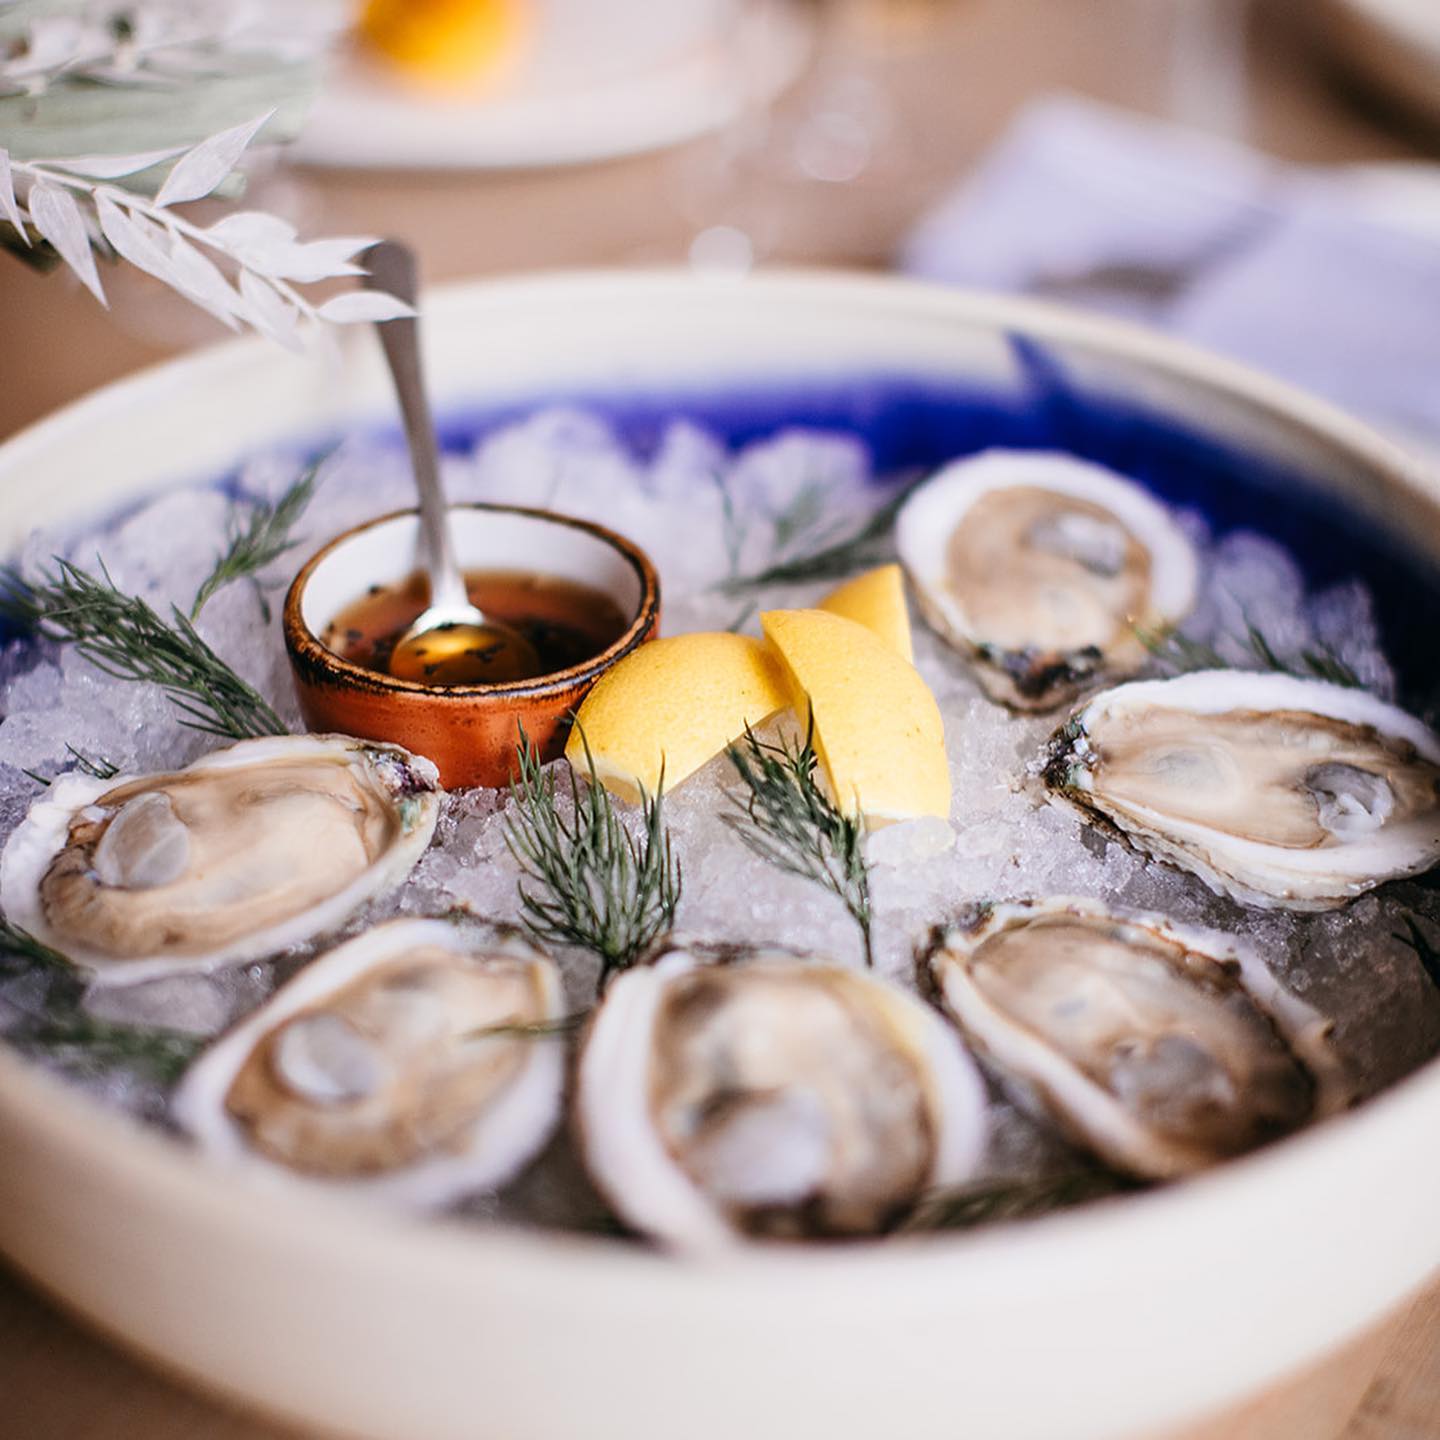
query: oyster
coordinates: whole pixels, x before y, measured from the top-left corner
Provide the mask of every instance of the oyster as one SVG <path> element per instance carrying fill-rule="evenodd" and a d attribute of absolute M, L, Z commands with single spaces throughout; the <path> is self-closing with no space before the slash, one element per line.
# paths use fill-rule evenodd
<path fill-rule="evenodd" d="M 251 740 L 207 755 L 181 771 L 135 778 L 64 777 L 36 802 L 0 856 L 0 902 L 9 918 L 108 982 L 127 983 L 179 971 L 202 971 L 259 957 L 312 938 L 404 879 L 429 844 L 441 799 L 433 765 L 397 747 L 339 737 L 296 736 Z"/>
<path fill-rule="evenodd" d="M 1117 687 L 1091 699 L 1053 740 L 1043 775 L 1051 790 L 1112 825 L 1137 848 L 1197 874 L 1213 889 L 1247 903 L 1298 910 L 1332 909 L 1386 880 L 1424 872 L 1440 861 L 1440 738 L 1415 718 L 1365 692 L 1279 674 L 1215 671 Z"/>
<path fill-rule="evenodd" d="M 174 1118 L 214 1157 L 237 1164 L 254 1163 L 384 1201 L 427 1207 L 504 1183 L 541 1149 L 559 1121 L 565 1050 L 543 1028 L 562 1017 L 563 993 L 556 966 L 516 934 L 442 920 L 404 919 L 383 924 L 317 958 L 191 1067 L 173 1101 Z"/>
<path fill-rule="evenodd" d="M 1049 1113 L 1071 1140 L 1125 1173 L 1157 1180 L 1182 1176 L 1264 1144 L 1342 1107 L 1349 1098 L 1342 1070 L 1328 1042 L 1330 1024 L 1282 988 L 1246 943 L 1222 935 L 1181 929 L 1161 917 L 1117 913 L 1088 900 L 1058 899 L 987 907 L 971 925 L 937 933 L 926 963 L 943 1003 L 975 1050 L 1017 1090 L 1022 1103 Z"/>
<path fill-rule="evenodd" d="M 713 1249 L 742 1237 L 866 1234 L 881 1230 L 911 1209 L 927 1190 L 966 1179 L 979 1161 L 986 1133 L 986 1100 L 977 1072 L 948 1025 L 922 1001 L 871 974 L 784 952 L 731 952 L 718 962 L 701 947 L 677 945 L 651 965 L 627 971 L 612 983 L 585 1042 L 579 1066 L 576 1117 L 589 1173 L 618 1213 L 637 1228 L 677 1246 Z"/>
<path fill-rule="evenodd" d="M 897 547 L 928 623 L 972 661 L 978 679 L 991 698 L 1019 710 L 1040 711 L 1068 702 L 1097 677 L 1133 674 L 1146 662 L 1145 633 L 1170 630 L 1190 612 L 1196 600 L 1198 566 L 1194 550 L 1163 507 L 1141 487 L 1097 465 L 1058 453 L 994 451 L 947 466 L 908 497 L 897 518 Z"/>

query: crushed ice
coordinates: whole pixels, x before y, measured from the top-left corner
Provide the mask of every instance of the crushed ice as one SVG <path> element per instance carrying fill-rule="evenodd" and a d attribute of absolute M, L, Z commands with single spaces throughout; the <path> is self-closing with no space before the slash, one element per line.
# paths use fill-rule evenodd
<path fill-rule="evenodd" d="M 872 878 L 877 965 L 908 983 L 916 946 L 932 926 L 974 900 L 1055 894 L 1097 896 L 1254 937 L 1292 988 L 1337 1022 L 1337 1039 L 1367 1092 L 1391 1083 L 1440 1049 L 1440 1001 L 1411 951 L 1394 938 L 1406 911 L 1440 921 L 1440 895 L 1421 882 L 1392 886 L 1335 914 L 1313 917 L 1248 911 L 1090 831 L 1071 811 L 1044 803 L 1025 773 L 1056 720 L 1016 718 L 984 698 L 955 653 L 917 626 L 916 662 L 943 710 L 954 789 L 955 844 L 878 867 Z M 598 520 L 644 545 L 662 570 L 668 631 L 725 628 L 768 606 L 812 603 L 827 586 L 789 586 L 755 594 L 754 612 L 718 584 L 815 550 L 854 530 L 877 502 L 863 446 L 846 436 L 786 431 L 732 454 L 691 423 L 672 424 L 651 458 L 639 461 L 596 416 L 557 408 L 489 434 L 471 455 L 447 457 L 445 481 L 454 500 L 523 501 Z M 0 657 L 5 716 L 0 725 L 0 834 L 9 834 L 38 790 L 27 770 L 50 776 L 72 765 L 67 744 L 132 772 L 175 768 L 216 743 L 180 725 L 175 711 L 154 688 L 114 681 L 73 652 L 12 644 Z M 1282 655 L 1329 649 L 1378 694 L 1393 695 L 1394 676 L 1379 646 L 1369 595 L 1355 582 L 1311 594 L 1293 557 L 1269 539 L 1246 531 L 1213 538 L 1198 515 L 1179 518 L 1202 551 L 1206 590 L 1186 633 L 1237 663 L 1248 663 L 1247 626 L 1255 626 Z M 689 934 L 788 944 L 859 961 L 859 937 L 841 905 L 825 892 L 764 865 L 720 821 L 731 776 L 722 757 L 668 798 L 667 810 L 686 873 L 679 928 Z M 90 568 L 100 554 L 117 584 L 162 608 L 187 605 L 225 541 L 234 501 L 215 487 L 168 492 L 98 531 L 31 538 L 21 562 L 31 572 L 57 554 Z M 506 794 L 463 791 L 450 796 L 435 841 L 402 894 L 351 922 L 351 932 L 393 913 L 439 913 L 459 904 L 499 921 L 519 921 L 515 867 L 505 847 Z M 208 978 L 172 979 L 95 996 L 88 1003 L 103 1017 L 218 1034 L 304 961 L 304 952 Z M 297 557 L 345 528 L 411 500 L 403 454 L 374 446 L 345 448 L 329 461 L 298 536 Z M 264 625 L 255 589 L 238 583 L 215 595 L 199 622 L 204 639 L 263 692 L 289 724 L 300 725 L 276 617 Z M 1006 1108 L 992 1163 L 1011 1170 L 1018 1154 L 1041 1164 L 1054 1145 Z M 240 496 L 275 498 L 296 475 L 296 463 L 276 456 L 250 464 L 232 488 Z M 130 1077 L 80 1078 L 120 1105 L 150 1114 L 155 1098 Z M 574 1165 L 562 1147 L 520 1190 L 545 1195 L 532 1219 L 563 1213 L 545 1176 Z M 564 956 L 570 1003 L 581 1008 L 593 995 L 597 968 L 589 956 Z M 35 1004 L 24 979 L 0 986 L 0 1030 Z M 473 1210 L 525 1217 L 527 1202 L 511 1199 Z"/>

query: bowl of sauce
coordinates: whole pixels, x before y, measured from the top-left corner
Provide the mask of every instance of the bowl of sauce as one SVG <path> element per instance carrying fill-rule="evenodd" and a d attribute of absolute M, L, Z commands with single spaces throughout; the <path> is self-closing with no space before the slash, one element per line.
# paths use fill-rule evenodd
<path fill-rule="evenodd" d="M 429 602 L 428 584 L 418 562 L 419 524 L 416 511 L 400 511 L 363 524 L 329 542 L 305 564 L 291 585 L 283 611 L 284 636 L 306 724 L 312 730 L 396 742 L 436 762 L 446 788 L 506 785 L 513 774 L 522 731 L 546 761 L 561 754 L 574 710 L 606 669 L 657 632 L 659 613 L 659 580 L 648 557 L 626 539 L 596 524 L 540 510 L 481 504 L 451 507 L 449 523 L 471 603 L 524 638 L 537 656 L 537 673 L 494 679 L 497 654 L 464 628 L 433 630 L 401 646 L 402 637 Z"/>

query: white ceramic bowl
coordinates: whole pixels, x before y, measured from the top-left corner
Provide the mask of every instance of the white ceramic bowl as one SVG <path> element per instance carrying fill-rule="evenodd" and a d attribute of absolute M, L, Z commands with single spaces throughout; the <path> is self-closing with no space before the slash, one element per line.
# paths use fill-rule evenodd
<path fill-rule="evenodd" d="M 378 1440 L 623 1440 L 680 1433 L 692 1439 L 888 1436 L 1044 1440 L 1129 1436 L 1227 1403 L 1341 1342 L 1423 1282 L 1440 1260 L 1440 1068 L 1433 1064 L 1359 1111 L 1183 1186 L 1030 1224 L 951 1238 L 799 1251 L 761 1249 L 692 1264 L 608 1240 L 387 1220 L 320 1197 L 254 1194 L 168 1140 L 94 1107 L 0 1050 L 0 1248 L 36 1281 L 119 1340 L 176 1373 L 291 1420 Z M 1440 557 L 1440 487 L 1367 429 L 1279 385 L 1132 330 L 1048 309 L 875 280 L 799 275 L 711 283 L 666 274 L 568 277 L 485 284 L 435 294 L 427 312 L 429 363 L 442 413 L 570 390 L 695 395 L 727 385 L 845 384 L 884 374 L 983 384 L 1004 395 L 1029 384 L 1009 335 L 1040 342 L 1079 394 L 1123 399 L 1301 475 L 1307 494 L 1338 496 L 1355 525 L 1381 524 Z M 342 372 L 242 341 L 107 389 L 0 447 L 0 546 L 14 548 L 32 525 L 83 516 L 152 489 L 229 469 L 244 452 L 388 415 L 385 381 L 369 336 L 349 336 Z"/>

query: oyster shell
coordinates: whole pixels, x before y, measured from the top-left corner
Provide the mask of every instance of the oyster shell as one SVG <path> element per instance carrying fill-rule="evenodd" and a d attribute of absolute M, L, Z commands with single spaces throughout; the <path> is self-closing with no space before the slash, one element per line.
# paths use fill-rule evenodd
<path fill-rule="evenodd" d="M 1440 861 L 1440 738 L 1414 717 L 1364 692 L 1279 674 L 1215 671 L 1117 687 L 1091 699 L 1053 740 L 1043 774 L 1052 791 L 1110 824 L 1137 848 L 1199 875 L 1212 889 L 1247 903 L 1298 910 L 1333 909 L 1386 880 L 1427 871 Z"/>
<path fill-rule="evenodd" d="M 926 964 L 946 1009 L 976 1051 L 1018 1091 L 1021 1102 L 1050 1115 L 1071 1140 L 1125 1173 L 1156 1180 L 1184 1176 L 1296 1130 L 1348 1103 L 1348 1087 L 1328 1040 L 1331 1024 L 1282 988 L 1250 947 L 1233 937 L 1181 928 L 1158 916 L 1115 912 L 1087 899 L 1052 899 L 987 907 L 972 924 L 936 933 Z"/>
<path fill-rule="evenodd" d="M 215 1158 L 323 1183 L 381 1201 L 428 1207 L 504 1183 L 543 1147 L 560 1117 L 565 1048 L 551 1036 L 524 1032 L 562 1018 L 564 996 L 555 964 L 515 933 L 442 920 L 402 919 L 381 925 L 317 958 L 191 1067 L 172 1103 L 175 1120 Z"/>
<path fill-rule="evenodd" d="M 397 747 L 339 737 L 296 736 L 250 740 L 207 755 L 181 771 L 140 777 L 63 776 L 31 808 L 0 856 L 0 903 L 10 918 L 108 983 L 130 983 L 180 971 L 203 971 L 260 957 L 311 938 L 338 924 L 368 900 L 402 882 L 430 842 L 441 798 L 433 765 Z"/>
<path fill-rule="evenodd" d="M 729 953 L 718 963 L 702 947 L 675 945 L 653 964 L 626 972 L 612 983 L 585 1042 L 579 1065 L 576 1117 L 586 1163 L 597 1186 L 628 1223 L 676 1246 L 713 1249 L 746 1237 L 865 1234 L 884 1229 L 933 1187 L 953 1185 L 973 1172 L 985 1143 L 986 1105 L 980 1077 L 949 1026 L 918 998 L 871 974 L 781 951 Z"/>
<path fill-rule="evenodd" d="M 909 496 L 897 517 L 897 547 L 928 623 L 969 659 L 990 697 L 1018 710 L 1041 711 L 1066 703 L 1100 676 L 1122 677 L 1141 668 L 1148 656 L 1141 635 L 1175 627 L 1195 605 L 1198 567 L 1194 550 L 1164 507 L 1141 487 L 1102 467 L 1061 454 L 996 450 L 949 465 Z"/>

